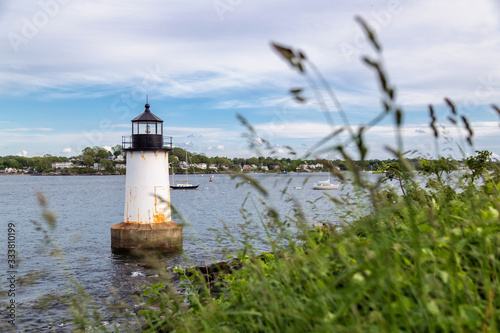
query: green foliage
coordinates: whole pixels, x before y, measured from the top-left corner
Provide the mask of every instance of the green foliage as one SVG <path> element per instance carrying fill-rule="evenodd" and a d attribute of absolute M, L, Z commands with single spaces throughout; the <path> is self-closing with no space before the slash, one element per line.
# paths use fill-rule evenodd
<path fill-rule="evenodd" d="M 110 152 L 103 148 L 96 146 L 94 147 L 87 147 L 82 150 L 82 155 L 85 156 L 90 156 L 90 157 L 99 159 L 108 157 L 110 154 Z M 113 151 L 118 152 L 119 150 L 121 154 L 121 147 L 119 146 L 115 146 L 114 148 L 113 146 Z"/>
<path fill-rule="evenodd" d="M 405 193 L 405 184 L 411 181 L 411 175 L 408 171 L 403 168 L 402 164 L 398 161 L 399 162 L 386 163 L 382 161 L 382 166 L 377 169 L 376 173 L 380 173 L 384 174 L 383 181 L 390 181 L 394 180 L 398 181 L 401 190 L 404 195 Z"/>
<path fill-rule="evenodd" d="M 420 163 L 420 172 L 425 175 L 429 176 L 430 175 L 435 175 L 438 185 L 443 185 L 443 174 L 449 174 L 453 171 L 458 169 L 456 164 L 449 158 L 441 157 L 436 160 L 430 160 L 422 159 Z"/>
<path fill-rule="evenodd" d="M 115 158 L 122 154 L 123 152 L 123 147 L 120 145 L 116 145 L 112 147 L 112 151 Z"/>
<path fill-rule="evenodd" d="M 372 331 L 390 332 L 403 331 L 468 331 L 497 331 L 500 318 L 499 288 L 500 266 L 500 183 L 488 182 L 489 194 L 476 187 L 469 187 L 463 192 L 458 193 L 453 189 L 445 187 L 437 192 L 428 192 L 420 187 L 406 186 L 407 194 L 402 196 L 392 195 L 391 204 L 378 211 L 343 226 L 325 225 L 306 232 L 302 245 L 292 247 L 275 245 L 275 252 L 254 256 L 250 247 L 237 256 L 243 268 L 219 277 L 224 291 L 221 295 L 212 293 L 202 275 L 186 275 L 184 271 L 178 271 L 185 282 L 188 308 L 173 303 L 172 296 L 155 293 L 153 304 L 160 308 L 168 303 L 163 311 L 150 310 L 147 314 L 153 323 L 163 321 L 165 329 L 183 332 L 194 331 L 297 332 L 314 331 L 357 332 Z M 150 299 L 152 291 L 143 294 Z"/>
<path fill-rule="evenodd" d="M 464 161 L 465 164 L 471 172 L 471 173 L 464 176 L 467 179 L 469 179 L 471 184 L 476 180 L 483 176 L 487 176 L 490 165 L 492 161 L 491 158 L 492 153 L 483 149 L 482 151 L 476 151 L 477 155 L 468 157 Z"/>
<path fill-rule="evenodd" d="M 94 157 L 93 157 L 90 155 L 83 155 L 82 158 L 82 164 L 87 166 L 87 168 L 90 168 L 94 163 L 95 162 Z"/>
<path fill-rule="evenodd" d="M 101 159 L 99 163 L 100 163 L 105 170 L 109 172 L 114 171 L 113 162 L 109 160 L 105 159 Z"/>

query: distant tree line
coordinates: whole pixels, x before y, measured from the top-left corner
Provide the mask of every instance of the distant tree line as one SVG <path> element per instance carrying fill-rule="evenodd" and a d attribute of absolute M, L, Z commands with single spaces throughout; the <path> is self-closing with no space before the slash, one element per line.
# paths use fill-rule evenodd
<path fill-rule="evenodd" d="M 173 173 L 184 173 L 187 166 L 189 172 L 204 172 L 208 173 L 219 172 L 259 171 L 270 172 L 288 172 L 327 171 L 331 166 L 343 172 L 348 169 L 346 162 L 338 159 L 331 160 L 315 159 L 299 159 L 266 157 L 262 156 L 246 158 L 209 157 L 204 154 L 191 153 L 181 148 L 174 148 L 170 155 L 169 160 Z M 53 163 L 58 162 L 72 162 L 74 168 L 66 168 L 65 172 L 82 173 L 91 173 L 99 171 L 124 173 L 124 170 L 116 169 L 117 165 L 126 163 L 125 156 L 120 145 L 116 145 L 109 150 L 101 147 L 87 147 L 82 150 L 81 154 L 71 157 L 55 156 L 48 154 L 41 156 L 31 157 L 15 156 L 11 155 L 0 157 L 0 170 L 11 169 L 23 170 L 30 173 L 41 173 L 54 172 Z M 461 160 L 456 160 L 449 158 L 442 157 L 436 160 L 419 158 L 407 159 L 415 170 L 430 173 L 434 173 L 440 178 L 442 173 L 459 169 L 467 165 L 467 159 Z M 354 161 L 355 165 L 362 171 L 379 171 L 388 170 L 397 160 L 384 160 L 374 159 L 362 161 Z M 476 156 L 483 156 L 490 152 L 482 151 Z M 490 159 L 488 163 L 492 165 L 500 163 Z M 99 164 L 99 170 L 94 169 L 95 163 Z M 200 168 L 203 163 L 205 168 Z"/>

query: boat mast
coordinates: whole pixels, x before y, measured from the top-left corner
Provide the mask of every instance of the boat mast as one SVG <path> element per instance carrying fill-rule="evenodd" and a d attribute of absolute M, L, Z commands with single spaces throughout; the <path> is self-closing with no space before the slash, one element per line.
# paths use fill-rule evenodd
<path fill-rule="evenodd" d="M 188 180 L 188 170 L 189 166 L 188 159 L 187 150 L 185 151 L 186 153 L 186 179 L 185 181 L 187 184 Z"/>

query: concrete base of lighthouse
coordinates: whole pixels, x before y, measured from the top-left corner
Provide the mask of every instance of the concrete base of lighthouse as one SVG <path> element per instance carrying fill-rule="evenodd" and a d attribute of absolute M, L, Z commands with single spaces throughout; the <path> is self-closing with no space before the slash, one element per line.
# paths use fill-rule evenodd
<path fill-rule="evenodd" d="M 168 222 L 147 224 L 130 222 L 122 222 L 111 227 L 111 246 L 112 250 L 121 251 L 145 250 L 159 252 L 174 252 L 182 249 L 183 245 L 183 229 L 181 225 L 175 222 Z"/>

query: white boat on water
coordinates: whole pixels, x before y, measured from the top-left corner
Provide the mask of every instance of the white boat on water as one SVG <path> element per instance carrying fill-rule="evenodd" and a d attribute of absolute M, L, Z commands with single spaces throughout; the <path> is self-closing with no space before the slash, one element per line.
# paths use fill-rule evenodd
<path fill-rule="evenodd" d="M 312 188 L 315 190 L 332 190 L 339 189 L 340 185 L 341 184 L 332 184 L 330 181 L 330 176 L 328 180 L 320 181 L 318 181 L 314 183 Z"/>
<path fill-rule="evenodd" d="M 184 190 L 197 189 L 199 186 L 199 184 L 194 185 L 188 183 L 188 170 L 189 164 L 187 164 L 186 167 L 186 174 L 185 172 L 186 179 L 184 180 L 174 180 L 176 176 L 172 175 L 174 179 L 173 180 L 172 185 L 171 183 L 170 188 L 175 190 L 178 189 Z M 187 150 L 186 152 L 186 164 L 188 160 L 187 157 Z"/>
<path fill-rule="evenodd" d="M 199 184 L 195 185 L 189 184 L 173 184 L 169 186 L 171 187 L 169 188 L 174 189 L 180 189 L 184 190 L 189 189 L 197 189 L 199 186 Z"/>

